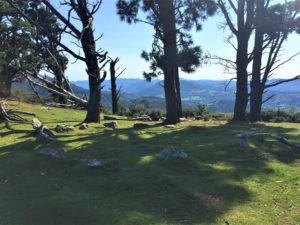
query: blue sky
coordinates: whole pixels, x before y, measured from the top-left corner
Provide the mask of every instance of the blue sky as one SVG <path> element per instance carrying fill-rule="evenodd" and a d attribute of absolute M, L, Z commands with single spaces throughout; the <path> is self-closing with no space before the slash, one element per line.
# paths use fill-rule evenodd
<path fill-rule="evenodd" d="M 121 59 L 119 66 L 127 69 L 121 77 L 128 78 L 142 78 L 143 71 L 147 71 L 149 66 L 140 56 L 142 50 L 150 50 L 153 38 L 153 30 L 151 26 L 141 23 L 130 25 L 121 21 L 116 13 L 116 0 L 103 0 L 101 7 L 94 19 L 94 26 L 97 35 L 103 34 L 104 36 L 97 43 L 97 48 L 102 48 L 108 51 L 111 57 L 120 57 Z M 217 28 L 224 20 L 221 15 L 216 15 L 203 23 L 203 30 L 200 32 L 193 32 L 193 38 L 196 45 L 200 45 L 204 51 L 234 60 L 235 52 L 225 40 L 229 33 Z M 200 67 L 194 74 L 187 74 L 181 73 L 181 77 L 187 79 L 228 79 L 234 75 L 225 73 L 221 66 L 210 64 L 210 65 Z M 78 61 L 73 64 L 69 64 L 66 73 L 70 80 L 86 80 L 87 76 L 85 72 L 85 67 L 84 63 Z M 297 57 L 294 61 L 287 64 L 284 67 L 277 71 L 274 77 L 289 77 L 300 74 L 300 69 L 298 65 L 300 61 L 300 57 Z M 285 45 L 282 55 L 283 59 L 288 57 L 300 50 L 299 39 L 300 41 L 300 35 L 291 35 Z M 69 37 L 64 38 L 65 43 L 71 46 Z M 58 8 L 61 12 L 64 12 L 64 8 L 58 5 L 57 0 L 55 0 Z M 71 48 L 76 50 L 77 47 L 74 44 Z M 284 2 L 284 0 L 279 0 L 279 2 Z"/>

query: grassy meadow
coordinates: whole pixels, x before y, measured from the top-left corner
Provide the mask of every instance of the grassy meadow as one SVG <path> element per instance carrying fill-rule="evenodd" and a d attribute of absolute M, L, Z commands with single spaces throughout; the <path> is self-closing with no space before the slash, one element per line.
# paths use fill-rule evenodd
<path fill-rule="evenodd" d="M 85 111 L 51 108 L 15 102 L 8 102 L 10 107 L 35 112 L 40 120 L 53 131 L 58 122 L 76 126 L 75 131 L 64 133 L 55 133 L 56 139 L 47 145 L 62 148 L 66 151 L 66 159 L 57 159 L 38 154 L 45 144 L 36 143 L 31 124 L 31 117 L 27 117 L 29 122 L 21 123 L 9 122 L 0 124 L 0 225 L 151 225 L 206 225 L 219 224 L 242 225 L 300 225 L 300 154 L 296 154 L 292 149 L 268 138 L 263 144 L 251 140 L 249 147 L 243 149 L 239 145 L 239 137 L 245 131 L 259 131 L 286 137 L 300 143 L 300 125 L 289 123 L 234 123 L 215 121 L 188 121 L 180 123 L 173 128 L 167 128 L 158 122 L 151 122 L 149 128 L 141 129 L 133 129 L 134 121 L 118 120 L 118 129 L 104 128 L 103 123 L 93 124 L 86 130 L 78 130 L 78 124 L 85 118 Z M 184 160 L 161 161 L 156 155 L 163 149 L 174 145 L 184 150 L 190 156 Z M 91 169 L 74 160 L 79 158 L 96 158 L 106 163 L 100 169 Z"/>

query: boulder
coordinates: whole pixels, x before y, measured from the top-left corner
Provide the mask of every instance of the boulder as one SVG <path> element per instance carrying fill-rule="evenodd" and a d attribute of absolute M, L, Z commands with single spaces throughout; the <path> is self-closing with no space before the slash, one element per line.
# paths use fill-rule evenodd
<path fill-rule="evenodd" d="M 57 124 L 56 128 L 55 129 L 56 132 L 61 133 L 65 132 L 74 131 L 75 128 L 72 126 L 71 126 L 64 124 Z"/>
<path fill-rule="evenodd" d="M 109 128 L 116 129 L 118 128 L 118 125 L 116 121 L 112 121 L 114 122 L 106 123 L 105 122 L 104 126 Z"/>
<path fill-rule="evenodd" d="M 86 123 L 82 123 L 79 127 L 80 130 L 83 130 L 88 129 L 89 125 Z"/>
<path fill-rule="evenodd" d="M 54 134 L 51 132 L 49 128 L 43 125 L 41 121 L 40 122 L 37 118 L 33 118 L 32 121 L 32 126 L 35 131 L 36 131 L 37 135 L 36 141 L 37 140 L 39 142 L 47 142 L 52 138 L 54 138 Z"/>
<path fill-rule="evenodd" d="M 65 153 L 64 149 L 60 148 L 54 148 L 48 147 L 43 149 L 40 151 L 40 155 L 41 154 L 49 156 L 56 158 L 65 158 Z"/>
<path fill-rule="evenodd" d="M 170 147 L 162 150 L 158 155 L 159 158 L 166 161 L 168 160 L 177 159 L 186 159 L 188 156 L 183 150 L 177 147 Z"/>

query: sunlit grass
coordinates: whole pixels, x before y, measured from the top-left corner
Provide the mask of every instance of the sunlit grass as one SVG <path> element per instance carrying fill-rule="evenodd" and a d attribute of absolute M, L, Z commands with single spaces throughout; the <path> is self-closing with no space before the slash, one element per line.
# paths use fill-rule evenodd
<path fill-rule="evenodd" d="M 77 127 L 74 132 L 59 134 L 54 132 L 57 137 L 49 146 L 64 147 L 67 157 L 64 161 L 43 156 L 38 153 L 44 145 L 36 143 L 32 130 L 30 120 L 25 124 L 13 123 L 0 123 L 0 224 L 19 225 L 65 225 L 74 224 L 97 225 L 131 225 L 149 224 L 153 225 L 204 224 L 225 224 L 225 220 L 234 225 L 251 224 L 276 224 L 295 225 L 300 224 L 300 165 L 299 154 L 271 139 L 267 139 L 265 143 L 251 142 L 249 147 L 243 150 L 239 146 L 239 136 L 245 131 L 258 131 L 288 137 L 294 141 L 300 142 L 300 128 L 299 124 L 280 123 L 234 124 L 218 121 L 202 122 L 204 121 L 184 122 L 171 129 L 166 128 L 158 123 L 149 123 L 150 127 L 145 129 L 133 129 L 134 121 L 118 120 L 118 130 L 103 127 L 104 122 L 92 124 L 88 130 L 79 130 L 77 125 L 86 117 L 84 111 L 51 108 L 46 109 L 38 105 L 10 102 L 11 107 L 35 112 L 38 118 L 46 124 L 50 129 L 54 129 L 57 123 L 63 122 Z M 156 156 L 163 148 L 176 145 L 188 154 L 189 158 L 184 160 L 162 161 Z M 101 169 L 91 170 L 74 160 L 79 158 L 96 158 L 107 162 Z"/>

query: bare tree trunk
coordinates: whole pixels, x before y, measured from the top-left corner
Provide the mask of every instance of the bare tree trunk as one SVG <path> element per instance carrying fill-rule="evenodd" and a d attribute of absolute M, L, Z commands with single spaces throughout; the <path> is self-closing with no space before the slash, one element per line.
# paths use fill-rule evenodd
<path fill-rule="evenodd" d="M 100 116 L 101 94 L 101 89 L 100 85 L 102 81 L 100 78 L 100 70 L 98 62 L 97 53 L 94 35 L 93 30 L 93 20 L 88 13 L 85 5 L 83 1 L 78 1 L 77 13 L 81 20 L 82 24 L 84 28 L 81 35 L 81 42 L 85 56 L 85 60 L 87 67 L 87 72 L 89 76 L 89 98 L 87 110 L 87 114 L 85 120 L 86 123 L 93 122 L 100 122 Z"/>
<path fill-rule="evenodd" d="M 160 9 L 161 14 L 160 15 L 160 21 L 162 21 L 163 31 L 163 35 L 164 53 L 166 60 L 164 67 L 164 84 L 166 104 L 166 124 L 174 124 L 179 122 L 180 111 L 179 110 L 179 93 L 177 88 L 179 88 L 176 81 L 178 75 L 177 56 L 176 30 L 175 15 L 175 11 L 174 6 L 172 0 L 159 0 L 158 2 Z"/>
<path fill-rule="evenodd" d="M 117 62 L 119 61 L 118 58 L 116 60 L 112 60 L 110 63 L 110 67 L 111 83 L 111 88 L 112 106 L 112 112 L 113 114 L 117 114 L 118 112 L 118 97 L 119 99 L 118 92 L 116 82 L 117 77 L 116 76 L 116 71 L 115 67 Z"/>

